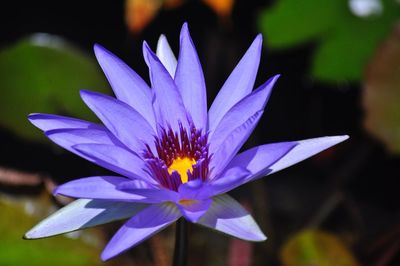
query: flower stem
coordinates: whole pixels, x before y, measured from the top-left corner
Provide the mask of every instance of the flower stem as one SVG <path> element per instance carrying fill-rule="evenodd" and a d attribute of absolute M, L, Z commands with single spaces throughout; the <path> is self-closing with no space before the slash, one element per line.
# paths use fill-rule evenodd
<path fill-rule="evenodd" d="M 176 232 L 175 245 L 174 254 L 173 265 L 176 266 L 187 266 L 187 253 L 188 255 L 187 248 L 188 241 L 187 230 L 187 222 L 184 218 L 180 218 L 177 222 L 176 227 Z"/>

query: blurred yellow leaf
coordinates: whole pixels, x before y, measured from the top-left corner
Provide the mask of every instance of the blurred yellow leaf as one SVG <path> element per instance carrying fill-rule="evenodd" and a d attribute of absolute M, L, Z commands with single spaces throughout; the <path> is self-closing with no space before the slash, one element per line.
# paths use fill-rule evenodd
<path fill-rule="evenodd" d="M 224 17 L 230 16 L 234 4 L 234 0 L 204 0 L 204 2 L 212 8 L 219 16 Z"/>
<path fill-rule="evenodd" d="M 390 35 L 380 48 L 377 50 L 375 55 L 370 62 L 366 72 L 363 103 L 366 113 L 364 124 L 368 131 L 376 136 L 386 144 L 389 149 L 395 152 L 400 152 L 400 62 L 400 24 L 397 24 Z"/>
<path fill-rule="evenodd" d="M 283 265 L 286 266 L 357 266 L 358 264 L 352 254 L 341 240 L 334 235 L 326 232 L 315 230 L 305 230 L 295 235 L 285 243 L 281 251 L 280 257 Z"/>
<path fill-rule="evenodd" d="M 152 20 L 155 16 L 163 4 L 163 0 L 126 0 L 125 13 L 125 17 L 126 23 L 130 32 L 137 33 L 141 32 Z"/>

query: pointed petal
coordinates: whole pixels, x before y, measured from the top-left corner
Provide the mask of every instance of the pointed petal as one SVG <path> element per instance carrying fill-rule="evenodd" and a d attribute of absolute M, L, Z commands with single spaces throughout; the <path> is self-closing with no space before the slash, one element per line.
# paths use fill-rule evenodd
<path fill-rule="evenodd" d="M 124 219 L 133 216 L 148 205 L 140 203 L 121 202 L 98 200 L 79 199 L 75 201 L 57 211 L 42 221 L 25 234 L 24 238 L 31 239 L 42 238 L 65 233 L 90 227 L 107 223 L 112 221 Z"/>
<path fill-rule="evenodd" d="M 238 127 L 244 123 L 254 114 L 259 111 L 263 111 L 271 93 L 273 87 L 275 83 L 279 77 L 279 75 L 277 75 L 271 78 L 256 90 L 247 96 L 235 105 L 227 112 L 218 125 L 214 131 L 210 131 L 209 140 L 210 138 L 210 152 L 212 153 L 224 142 L 228 135 Z"/>
<path fill-rule="evenodd" d="M 153 102 L 157 123 L 167 129 L 170 125 L 175 132 L 179 132 L 179 122 L 181 122 L 184 128 L 188 128 L 188 120 L 187 113 L 184 106 L 182 98 L 174 81 L 163 65 L 149 47 L 145 41 L 143 47 L 144 58 L 149 67 L 150 74 L 150 78 L 155 95 L 155 98 Z"/>
<path fill-rule="evenodd" d="M 223 143 L 221 143 L 219 149 L 213 153 L 211 158 L 210 165 L 211 172 L 209 177 L 212 179 L 216 177 L 224 170 L 227 165 L 237 153 L 248 138 L 254 129 L 262 115 L 264 111 L 260 111 L 251 116 L 247 121 L 237 128 L 227 137 Z"/>
<path fill-rule="evenodd" d="M 261 177 L 268 174 L 273 170 L 269 167 L 286 155 L 298 144 L 295 140 L 291 142 L 284 142 L 261 145 L 247 150 L 235 156 L 226 168 L 228 171 L 231 167 L 235 168 L 238 167 L 242 167 L 246 169 L 250 172 L 250 176 L 253 178 Z"/>
<path fill-rule="evenodd" d="M 208 211 L 198 222 L 200 224 L 210 228 L 241 239 L 251 241 L 264 241 L 266 238 L 250 214 L 236 201 L 228 195 L 224 194 L 213 198 L 213 203 L 211 207 Z"/>
<path fill-rule="evenodd" d="M 151 205 L 137 214 L 137 215 L 131 218 L 128 222 L 123 225 L 106 246 L 101 255 L 102 260 L 107 260 L 136 245 L 150 237 L 181 217 L 179 210 L 171 203 L 159 204 Z"/>
<path fill-rule="evenodd" d="M 127 182 L 128 179 L 122 177 L 112 176 L 92 176 L 94 177 L 89 177 L 77 179 L 66 183 L 59 186 L 53 191 L 54 195 L 60 194 L 66 196 L 77 198 L 96 199 L 139 202 L 148 203 L 156 203 L 165 201 L 157 193 L 153 193 L 150 198 L 142 195 L 129 192 L 125 192 L 117 189 L 117 187 L 120 183 Z M 158 189 L 150 188 L 153 190 L 158 191 Z M 139 180 L 136 181 L 140 182 Z"/>
<path fill-rule="evenodd" d="M 69 128 L 70 129 L 75 128 L 86 129 L 91 128 L 95 129 L 99 128 L 103 128 L 103 126 L 98 124 L 74 118 L 56 115 L 48 114 L 35 113 L 29 115 L 28 118 L 31 123 L 43 131 L 47 131 L 57 129 Z"/>
<path fill-rule="evenodd" d="M 271 174 L 295 164 L 312 156 L 322 151 L 347 139 L 349 136 L 333 136 L 331 137 L 323 137 L 290 142 L 273 143 L 260 146 L 250 149 L 236 156 L 230 163 L 227 168 L 238 166 L 244 167 L 253 174 L 244 182 L 247 182 Z M 274 154 L 281 149 L 283 153 L 288 149 L 287 153 L 275 162 L 268 166 L 266 162 L 271 161 L 271 156 L 275 156 Z M 290 148 L 291 144 L 293 148 Z"/>
<path fill-rule="evenodd" d="M 177 206 L 178 208 L 181 212 L 184 217 L 189 221 L 193 223 L 196 223 L 207 211 L 210 207 L 212 203 L 212 199 L 206 199 L 202 200 L 181 200 L 177 202 Z"/>
<path fill-rule="evenodd" d="M 94 144 L 81 144 L 73 146 L 74 149 L 88 157 L 92 161 L 97 164 L 105 168 L 122 175 L 128 177 L 141 180 L 152 184 L 156 184 L 152 177 L 145 171 L 146 167 L 145 162 L 137 156 L 129 151 L 120 147 L 112 145 Z"/>
<path fill-rule="evenodd" d="M 87 144 L 91 143 L 96 144 L 105 144 L 110 145 L 123 146 L 123 144 L 110 133 L 105 127 L 100 127 L 95 129 L 73 129 L 69 128 L 65 129 L 58 129 L 50 130 L 45 132 L 46 136 L 58 145 L 90 161 L 88 157 L 76 150 L 71 147 L 78 144 Z"/>
<path fill-rule="evenodd" d="M 81 96 L 84 101 L 89 107 L 112 133 L 123 143 L 129 148 L 135 152 L 138 152 L 146 149 L 145 144 L 147 144 L 155 150 L 154 145 L 154 137 L 156 133 L 146 119 L 130 106 L 109 96 L 98 93 L 81 90 Z"/>
<path fill-rule="evenodd" d="M 262 37 L 259 33 L 247 51 L 226 81 L 216 97 L 209 111 L 209 130 L 213 132 L 223 117 L 229 109 L 252 91 L 260 60 L 262 45 Z"/>
<path fill-rule="evenodd" d="M 196 128 L 207 131 L 207 101 L 206 88 L 202 68 L 194 45 L 189 32 L 187 23 L 184 23 L 181 30 L 180 39 L 180 49 L 178 63 L 175 76 L 175 82 L 181 94 L 186 109 L 190 114 Z"/>
<path fill-rule="evenodd" d="M 108 80 L 117 98 L 131 106 L 149 122 L 149 124 L 155 128 L 155 119 L 151 101 L 151 90 L 144 80 L 134 71 L 120 59 L 112 53 L 100 45 L 95 43 L 94 49 L 96 57 Z"/>
<path fill-rule="evenodd" d="M 165 67 L 167 71 L 168 71 L 172 78 L 174 78 L 176 70 L 177 64 L 177 60 L 167 40 L 166 36 L 162 34 L 159 38 L 157 45 L 156 54 L 157 56 Z"/>

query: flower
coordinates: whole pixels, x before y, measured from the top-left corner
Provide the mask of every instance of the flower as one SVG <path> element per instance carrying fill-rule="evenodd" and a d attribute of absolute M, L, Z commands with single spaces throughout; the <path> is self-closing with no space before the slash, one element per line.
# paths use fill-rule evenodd
<path fill-rule="evenodd" d="M 349 136 L 336 136 L 262 145 L 237 154 L 259 121 L 278 75 L 273 77 L 252 92 L 260 58 L 262 37 L 258 35 L 225 83 L 207 113 L 206 90 L 202 69 L 186 23 L 181 29 L 179 58 L 176 60 L 164 35 L 160 37 L 155 55 L 144 41 L 143 50 L 145 60 L 149 68 L 151 88 L 131 69 L 113 54 L 99 45 L 94 46 L 96 56 L 117 98 L 90 91 L 81 91 L 82 99 L 101 121 L 103 125 L 68 117 L 46 114 L 31 114 L 28 119 L 44 132 L 47 137 L 60 146 L 88 160 L 114 172 L 120 176 L 91 176 L 71 181 L 56 188 L 54 193 L 79 199 L 61 209 L 37 225 L 24 236 L 28 239 L 46 237 L 130 217 L 109 242 L 100 257 L 106 260 L 138 244 L 183 216 L 187 220 L 245 240 L 260 241 L 267 239 L 250 214 L 226 193 L 234 188 L 292 165 L 345 140 Z"/>

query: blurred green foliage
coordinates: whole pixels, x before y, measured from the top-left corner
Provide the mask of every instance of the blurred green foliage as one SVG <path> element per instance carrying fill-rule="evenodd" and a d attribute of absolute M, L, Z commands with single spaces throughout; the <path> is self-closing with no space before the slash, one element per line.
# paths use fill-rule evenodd
<path fill-rule="evenodd" d="M 329 0 L 325 1 L 315 0 L 277 0 L 274 6 L 263 11 L 260 16 L 259 25 L 266 38 L 267 46 L 274 49 L 283 49 L 310 42 L 316 42 L 317 46 L 314 56 L 311 72 L 314 77 L 322 81 L 359 81 L 362 77 L 364 68 L 380 43 L 388 35 L 395 21 L 400 16 L 400 4 L 394 0 L 376 0 L 364 1 L 364 4 L 375 4 L 375 6 L 358 6 L 356 11 L 354 5 L 361 2 L 356 0 Z M 369 7 L 371 14 L 367 13 Z"/>
<path fill-rule="evenodd" d="M 4 127 L 20 136 L 37 140 L 44 139 L 34 127 L 27 121 L 27 114 L 36 112 L 45 113 L 65 114 L 87 119 L 95 119 L 89 110 L 79 98 L 79 89 L 90 89 L 105 93 L 109 92 L 107 83 L 93 56 L 89 56 L 58 37 L 45 34 L 36 34 L 28 38 L 24 39 L 14 45 L 0 51 L 0 126 Z"/>
<path fill-rule="evenodd" d="M 308 229 L 292 236 L 283 247 L 281 253 L 281 257 L 282 265 L 287 266 L 308 266 L 312 265 L 319 266 L 357 266 L 358 264 L 351 253 L 339 238 L 332 234 L 318 230 Z"/>
<path fill-rule="evenodd" d="M 25 212 L 24 209 L 29 209 L 34 212 L 36 207 L 42 211 L 47 210 L 51 207 L 49 200 L 37 199 L 29 199 L 14 201 L 9 200 L 5 201 L 0 198 L 0 211 L 2 214 L 0 221 L 1 239 L 0 244 L 0 259 L 1 265 L 16 266 L 24 265 L 37 266 L 51 265 L 66 266 L 79 266 L 100 265 L 102 264 L 98 256 L 100 248 L 85 243 L 81 238 L 77 239 L 68 238 L 64 236 L 44 239 L 37 241 L 33 240 L 29 241 L 22 239 L 22 234 L 31 228 L 38 220 L 33 216 Z"/>

